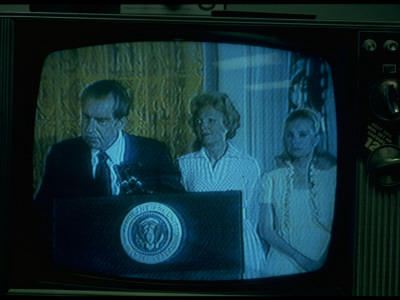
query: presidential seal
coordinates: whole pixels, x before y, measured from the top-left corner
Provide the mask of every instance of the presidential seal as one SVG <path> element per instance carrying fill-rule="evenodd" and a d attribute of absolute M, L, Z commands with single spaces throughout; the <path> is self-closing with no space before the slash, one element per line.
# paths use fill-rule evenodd
<path fill-rule="evenodd" d="M 177 251 L 181 243 L 182 237 L 182 226 L 178 217 L 170 207 L 156 202 L 149 202 L 137 206 L 128 212 L 123 221 L 121 226 L 120 235 L 121 241 L 123 248 L 130 258 L 138 262 L 146 264 L 157 264 L 165 261 L 174 255 Z"/>

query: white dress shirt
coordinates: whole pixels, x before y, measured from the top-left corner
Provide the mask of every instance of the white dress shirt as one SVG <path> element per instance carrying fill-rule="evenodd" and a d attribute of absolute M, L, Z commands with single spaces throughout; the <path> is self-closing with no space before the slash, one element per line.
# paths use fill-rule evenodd
<path fill-rule="evenodd" d="M 243 221 L 243 239 L 245 258 L 245 267 L 244 278 L 256 278 L 260 276 L 262 263 L 265 255 L 259 238 L 255 230 L 255 223 L 254 214 L 249 214 L 248 211 L 253 211 L 252 207 L 256 204 L 256 200 L 252 197 L 254 194 L 254 188 L 260 176 L 260 170 L 257 161 L 253 158 L 240 152 L 229 143 L 227 151 L 217 162 L 214 167 L 206 154 L 204 148 L 197 152 L 190 153 L 180 157 L 178 161 L 182 177 L 181 181 L 186 191 L 193 192 L 220 191 L 238 190 L 242 191 Z"/>
<path fill-rule="evenodd" d="M 107 164 L 110 169 L 111 185 L 112 195 L 118 195 L 120 191 L 120 188 L 118 179 L 117 174 L 114 168 L 115 165 L 119 165 L 123 161 L 125 152 L 125 140 L 123 136 L 122 131 L 120 131 L 116 140 L 109 148 L 105 151 L 108 156 Z M 92 166 L 92 173 L 94 179 L 95 173 L 98 162 L 97 154 L 101 151 L 92 149 L 92 156 L 91 160 Z"/>
<path fill-rule="evenodd" d="M 243 197 L 243 203 L 244 209 L 248 204 L 254 191 L 254 187 L 260 175 L 260 170 L 257 162 L 254 158 L 239 151 L 229 143 L 227 151 L 218 161 L 214 168 L 203 148 L 198 151 L 181 156 L 178 161 L 182 176 L 182 184 L 186 191 L 200 192 L 205 191 L 219 191 L 238 190 L 242 191 Z"/>

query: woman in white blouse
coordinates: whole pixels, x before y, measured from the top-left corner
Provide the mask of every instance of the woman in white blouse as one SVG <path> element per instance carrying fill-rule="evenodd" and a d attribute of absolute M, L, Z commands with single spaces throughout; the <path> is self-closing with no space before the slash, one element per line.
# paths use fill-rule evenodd
<path fill-rule="evenodd" d="M 250 212 L 255 207 L 254 190 L 260 175 L 260 171 L 257 161 L 253 158 L 240 152 L 229 142 L 235 135 L 237 129 L 240 125 L 239 121 L 240 117 L 227 95 L 223 93 L 203 93 L 192 98 L 190 109 L 191 115 L 190 124 L 197 138 L 193 145 L 194 152 L 179 157 L 178 162 L 182 177 L 182 183 L 187 192 L 221 191 L 238 190 L 242 191 L 243 213 L 243 235 L 245 260 L 245 267 L 244 278 L 258 278 L 261 270 L 261 262 L 264 258 L 261 244 L 255 229 L 255 221 L 250 216 Z"/>
<path fill-rule="evenodd" d="M 262 190 L 260 208 L 259 229 L 260 235 L 270 246 L 265 266 L 263 270 L 263 275 L 268 276 L 286 275 L 315 270 L 321 267 L 326 257 L 331 235 L 331 227 L 333 219 L 336 185 L 336 159 L 327 154 L 322 155 L 315 150 L 319 142 L 319 120 L 313 110 L 301 109 L 291 113 L 285 121 L 283 138 L 285 149 L 285 153 L 279 157 L 281 161 L 281 167 L 265 174 L 261 181 Z"/>

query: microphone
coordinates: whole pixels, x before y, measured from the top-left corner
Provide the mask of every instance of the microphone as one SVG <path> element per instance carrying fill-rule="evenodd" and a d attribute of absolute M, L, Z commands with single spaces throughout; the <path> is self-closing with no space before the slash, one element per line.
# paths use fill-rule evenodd
<path fill-rule="evenodd" d="M 143 184 L 135 175 L 135 167 L 132 165 L 116 165 L 115 170 L 119 181 L 120 187 L 120 195 L 145 194 L 152 194 L 155 192 L 145 188 Z"/>

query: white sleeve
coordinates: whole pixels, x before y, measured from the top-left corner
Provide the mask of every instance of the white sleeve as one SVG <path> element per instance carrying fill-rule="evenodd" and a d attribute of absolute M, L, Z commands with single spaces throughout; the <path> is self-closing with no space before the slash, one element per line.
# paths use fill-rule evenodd
<path fill-rule="evenodd" d="M 273 180 L 270 173 L 265 173 L 261 179 L 261 187 L 259 201 L 261 203 L 272 204 L 272 194 L 273 184 Z"/>

